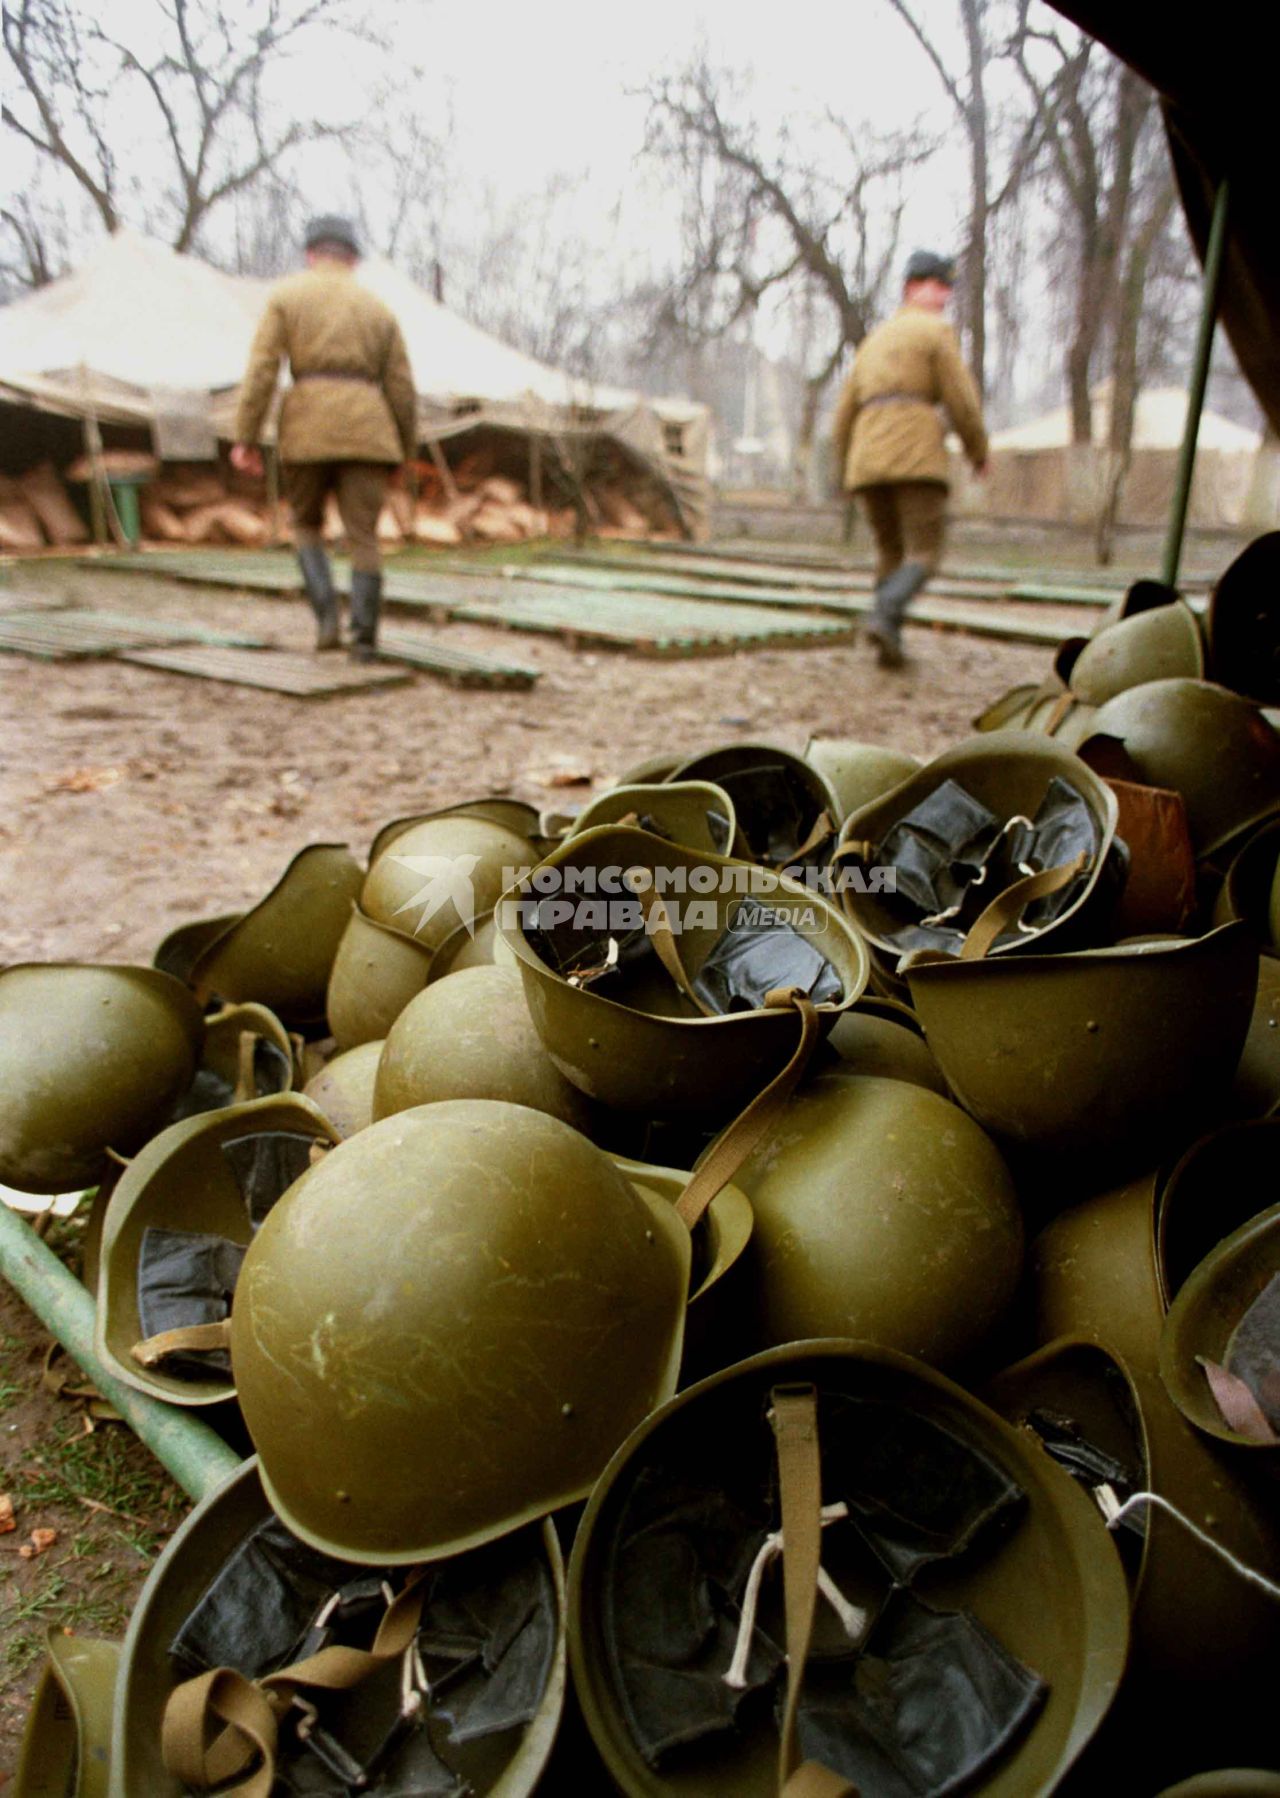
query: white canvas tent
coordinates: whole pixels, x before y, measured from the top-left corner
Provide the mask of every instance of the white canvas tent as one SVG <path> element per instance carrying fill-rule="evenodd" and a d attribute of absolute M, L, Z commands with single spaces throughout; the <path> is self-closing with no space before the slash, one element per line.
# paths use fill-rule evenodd
<path fill-rule="evenodd" d="M 186 418 L 229 438 L 237 389 L 269 282 L 226 274 L 126 229 L 103 240 L 76 271 L 0 309 L 0 400 L 50 414 L 159 429 Z M 648 399 L 637 392 L 585 382 L 523 354 L 452 313 L 384 259 L 364 261 L 358 276 L 395 311 L 404 329 L 419 395 L 420 425 L 425 440 L 439 440 L 487 423 L 560 443 L 585 434 L 609 437 L 637 456 L 675 497 L 688 526 L 696 532 L 706 517 L 707 409 L 691 402 Z"/>
<path fill-rule="evenodd" d="M 1111 382 L 1106 380 L 1091 390 L 1093 444 L 1073 445 L 1070 408 L 1062 405 L 1029 422 L 992 434 L 989 478 L 981 483 L 959 476 L 959 507 L 998 516 L 1089 522 L 1096 516 L 1107 480 Z M 1141 392 L 1136 403 L 1130 464 L 1123 491 L 1120 519 L 1124 524 L 1156 526 L 1167 517 L 1189 398 L 1184 388 L 1160 387 Z M 1261 445 L 1261 435 L 1207 409 L 1201 416 L 1190 509 L 1192 523 L 1222 528 L 1245 523 Z"/>

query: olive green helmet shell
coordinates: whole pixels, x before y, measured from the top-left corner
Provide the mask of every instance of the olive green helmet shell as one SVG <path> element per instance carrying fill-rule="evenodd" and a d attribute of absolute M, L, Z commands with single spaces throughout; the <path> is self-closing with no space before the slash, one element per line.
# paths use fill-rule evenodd
<path fill-rule="evenodd" d="M 375 1040 L 335 1054 L 307 1083 L 302 1091 L 322 1112 L 338 1136 L 344 1140 L 373 1122 L 373 1099 L 378 1065 L 383 1045 L 382 1041 Z"/>
<path fill-rule="evenodd" d="M 1094 736 L 1116 738 L 1146 784 L 1178 790 L 1186 802 L 1193 845 L 1199 859 L 1213 854 L 1237 836 L 1280 812 L 1280 738 L 1250 699 L 1205 681 L 1182 678 L 1155 681 L 1119 694 L 1098 709 L 1093 721 Z"/>
<path fill-rule="evenodd" d="M 837 1019 L 826 1041 L 839 1058 L 838 1067 L 827 1063 L 826 1072 L 849 1076 L 873 1076 L 903 1080 L 930 1089 L 945 1098 L 950 1096 L 946 1081 L 926 1041 L 922 1027 L 910 1008 L 892 999 L 864 994 L 855 1007 Z"/>
<path fill-rule="evenodd" d="M 107 1149 L 126 1155 L 135 1152 L 167 1116 L 193 1079 L 205 1032 L 200 1010 L 188 989 L 167 973 L 140 967 L 52 962 L 13 965 L 0 971 L 0 1183 L 25 1192 L 57 1194 L 95 1183 L 110 1167 Z"/>
<path fill-rule="evenodd" d="M 168 933 L 155 952 L 152 965 L 158 970 L 168 974 L 188 985 L 193 968 L 207 949 L 227 933 L 245 914 L 241 912 L 230 912 L 180 925 Z"/>
<path fill-rule="evenodd" d="M 1230 1110 L 1235 1116 L 1263 1117 L 1280 1102 L 1280 957 L 1264 954 L 1259 957 L 1257 994 L 1248 1034 L 1238 1063 L 1231 1093 Z"/>
<path fill-rule="evenodd" d="M 1280 1772 L 1257 1768 L 1224 1768 L 1198 1774 L 1163 1789 L 1156 1798 L 1276 1798 L 1280 1793 Z"/>
<path fill-rule="evenodd" d="M 764 859 L 764 844 L 755 840 L 760 834 L 759 824 L 752 815 L 750 772 L 764 762 L 783 768 L 794 793 L 802 798 L 809 814 L 805 828 L 825 813 L 833 832 L 839 825 L 840 807 L 832 787 L 819 770 L 803 757 L 771 743 L 735 742 L 707 747 L 680 764 L 670 777 L 671 781 L 696 781 L 713 783 L 726 791 L 735 805 L 736 833 L 732 853 L 754 862 Z M 830 853 L 828 848 L 820 857 L 825 861 Z"/>
<path fill-rule="evenodd" d="M 144 1233 L 148 1227 L 209 1232 L 247 1248 L 253 1234 L 249 1212 L 233 1172 L 221 1150 L 224 1143 L 262 1133 L 280 1132 L 308 1136 L 325 1147 L 340 1140 L 324 1114 L 303 1095 L 284 1093 L 189 1117 L 159 1133 L 131 1162 L 114 1187 L 103 1222 L 94 1331 L 95 1352 L 113 1376 L 134 1389 L 186 1408 L 216 1404 L 236 1395 L 228 1378 L 179 1378 L 158 1367 L 142 1367 L 129 1352 L 144 1334 L 139 1315 L 137 1276 Z"/>
<path fill-rule="evenodd" d="M 435 951 L 430 962 L 427 985 L 432 984 L 452 973 L 466 969 L 494 965 L 496 950 L 499 941 L 494 913 L 490 911 L 478 916 L 472 925 L 460 924 L 454 928 Z"/>
<path fill-rule="evenodd" d="M 1047 695 L 1051 698 L 1058 697 L 1063 691 L 1062 683 L 1055 679 L 1046 683 L 1024 683 L 1016 685 L 985 707 L 972 722 L 973 731 L 981 733 L 1013 728 L 1023 728 L 1026 717 L 1035 702 Z"/>
<path fill-rule="evenodd" d="M 81 1637 L 51 1626 L 46 1633 L 47 1661 L 40 1674 L 21 1741 L 10 1798 L 107 1798 L 111 1759 L 112 1706 L 121 1653 L 118 1643 Z"/>
<path fill-rule="evenodd" d="M 323 1020 L 325 991 L 334 957 L 361 880 L 361 869 L 344 845 L 315 843 L 297 854 L 271 891 L 197 957 L 189 978 L 200 1000 L 253 1001 L 269 1007 L 286 1024 L 301 1028 Z"/>
<path fill-rule="evenodd" d="M 778 1736 L 772 1706 L 742 1711 L 739 1728 L 713 1756 L 695 1753 L 656 1772 L 645 1763 L 630 1736 L 614 1677 L 602 1615 L 610 1572 L 608 1550 L 625 1500 L 641 1470 L 653 1464 L 679 1467 L 711 1440 L 732 1457 L 747 1419 L 762 1416 L 773 1388 L 799 1381 L 865 1399 L 905 1404 L 967 1440 L 1005 1470 L 1028 1496 L 1021 1520 L 993 1554 L 947 1570 L 943 1603 L 971 1613 L 1050 1686 L 1047 1701 L 1026 1733 L 987 1772 L 978 1788 L 986 1798 L 1034 1798 L 1054 1792 L 1101 1722 L 1121 1680 L 1129 1641 L 1124 1573 L 1091 1502 L 1038 1447 L 962 1388 L 907 1355 L 858 1340 L 818 1340 L 781 1346 L 717 1373 L 682 1392 L 639 1426 L 617 1452 L 595 1488 L 576 1535 L 569 1570 L 569 1654 L 574 1683 L 590 1732 L 619 1790 L 634 1798 L 774 1798 L 778 1790 Z"/>
<path fill-rule="evenodd" d="M 1220 1241 L 1176 1292 L 1165 1322 L 1160 1346 L 1160 1376 L 1171 1399 L 1188 1422 L 1208 1435 L 1274 1459 L 1275 1447 L 1239 1432 L 1226 1422 L 1215 1402 L 1202 1364 L 1204 1360 L 1226 1367 L 1231 1338 L 1242 1317 L 1280 1270 L 1280 1206 L 1272 1206 Z M 1280 1119 L 1271 1135 L 1273 1151 L 1280 1138 Z"/>
<path fill-rule="evenodd" d="M 684 750 L 658 752 L 628 767 L 618 775 L 614 784 L 618 786 L 642 784 L 646 785 L 670 780 L 683 762 L 689 759 Z"/>
<path fill-rule="evenodd" d="M 1032 1242 L 1028 1262 L 1034 1335 L 1040 1345 L 1075 1337 L 1103 1343 L 1129 1369 L 1154 1376 L 1164 1311 L 1157 1272 L 1156 1226 L 1160 1179 L 1151 1171 L 1080 1200 L 1052 1219 Z"/>
<path fill-rule="evenodd" d="M 1090 705 L 1099 706 L 1124 691 L 1148 682 L 1174 678 L 1202 679 L 1204 672 L 1204 645 L 1199 623 L 1187 603 L 1178 599 L 1100 628 L 1081 650 L 1068 677 L 1073 694 Z"/>
<path fill-rule="evenodd" d="M 114 1761 L 108 1798 L 183 1798 L 189 1788 L 165 1769 L 161 1752 L 162 1721 L 166 1705 L 177 1681 L 168 1649 L 182 1625 L 231 1554 L 272 1513 L 253 1456 L 190 1512 L 152 1567 L 133 1613 L 123 1647 L 114 1710 Z M 500 1761 L 490 1744 L 448 1749 L 474 1791 L 489 1798 L 530 1798 L 549 1757 L 563 1706 L 567 1676 L 564 1631 L 564 1567 L 557 1537 L 550 1523 L 533 1525 L 550 1570 L 561 1617 L 552 1664 L 538 1710 L 513 1745 L 510 1735 L 502 1735 Z"/>
<path fill-rule="evenodd" d="M 352 907 L 346 928 L 339 943 L 328 982 L 326 1008 L 329 1029 L 339 1049 L 348 1050 L 367 1042 L 382 1041 L 406 1005 L 426 986 L 433 959 L 432 949 L 409 934 L 368 917 L 356 902 Z"/>
<path fill-rule="evenodd" d="M 756 1345 L 761 1348 L 817 1336 L 845 1334 L 913 1355 L 933 1365 L 955 1365 L 977 1349 L 1000 1322 L 1017 1289 L 1022 1266 L 1023 1227 L 1013 1182 L 997 1149 L 983 1131 L 956 1106 L 927 1089 L 896 1079 L 822 1074 L 806 1081 L 734 1176 L 751 1201 L 756 1224 L 749 1253 Z"/>
<path fill-rule="evenodd" d="M 470 1099 L 499 1100 L 544 1112 L 589 1135 L 593 1119 L 590 1102 L 556 1067 L 533 1027 L 518 971 L 489 966 L 461 970 L 427 987 L 409 1003 L 388 1032 L 377 1071 L 374 1098 L 374 1120 L 438 1101 Z"/>
<path fill-rule="evenodd" d="M 263 1042 L 279 1053 L 273 1070 L 279 1081 L 271 1090 L 283 1092 L 292 1090 L 296 1080 L 297 1068 L 293 1042 L 281 1021 L 267 1006 L 250 1003 L 226 1005 L 206 1016 L 204 1041 L 199 1067 L 236 1091 L 247 1074 L 254 1085 L 254 1066 L 244 1067 L 244 1052 Z M 255 1090 L 243 1093 L 244 1098 L 264 1096 Z"/>
<path fill-rule="evenodd" d="M 956 1098 L 984 1127 L 1000 1138 L 1054 1152 L 1121 1150 L 1132 1156 L 1165 1148 L 1226 1098 L 1248 1033 L 1257 985 L 1257 952 L 1244 925 L 1228 924 L 1199 939 L 1156 939 L 1061 955 L 1019 955 L 977 960 L 907 958 L 904 971 L 931 1048 Z"/>
<path fill-rule="evenodd" d="M 1262 1686 L 1280 1640 L 1277 1608 L 1215 1555 L 1199 1549 L 1182 1524 L 1157 1506 L 1146 1509 L 1144 1541 L 1131 1566 L 1131 1650 L 1125 1681 L 1091 1758 L 1080 1769 L 1082 1790 L 1106 1790 L 1121 1756 L 1143 1743 L 1142 1758 L 1154 1777 L 1166 1777 L 1224 1751 L 1224 1734 L 1237 1752 L 1250 1725 L 1249 1708 L 1232 1700 L 1249 1682 Z M 1107 1340 L 1090 1334 L 1054 1340 L 996 1378 L 983 1396 L 1017 1427 L 1035 1410 L 1070 1419 L 1084 1430 L 1085 1439 L 1134 1469 L 1138 1489 L 1155 1492 L 1240 1559 L 1274 1577 L 1280 1539 L 1264 1499 L 1176 1413 L 1153 1370 L 1129 1361 Z M 1266 1724 L 1257 1712 L 1253 1752 L 1266 1752 Z"/>
<path fill-rule="evenodd" d="M 484 797 L 425 812 L 412 814 L 391 821 L 379 830 L 370 848 L 368 867 L 372 868 L 385 852 L 408 831 L 420 825 L 451 818 L 467 819 L 488 823 L 501 830 L 537 844 L 540 836 L 540 815 L 537 808 L 525 802 L 501 797 Z"/>
<path fill-rule="evenodd" d="M 1036 946 L 1051 940 L 1074 922 L 1078 928 L 1113 842 L 1118 814 L 1115 795 L 1075 754 L 1054 741 L 1029 731 L 989 731 L 946 751 L 897 786 L 848 817 L 841 832 L 841 845 L 861 844 L 872 850 L 896 824 L 948 780 L 953 780 L 999 817 L 1034 816 L 1053 778 L 1061 778 L 1082 796 L 1094 821 L 1099 840 L 1087 881 L 1076 899 L 1033 937 Z M 840 892 L 844 910 L 868 941 L 895 959 L 899 953 L 889 934 L 900 927 L 901 916 L 878 890 L 859 891 L 857 883 L 847 883 Z M 1001 959 L 1014 949 L 1019 959 L 1027 955 L 1027 947 L 1014 942 L 992 952 Z M 868 866 L 865 854 L 855 859 Z"/>
<path fill-rule="evenodd" d="M 1271 531 L 1255 539 L 1234 559 L 1211 592 L 1208 625 L 1213 680 L 1265 705 L 1280 705 L 1280 643 L 1275 614 L 1275 595 L 1280 583 L 1280 531 Z"/>
<path fill-rule="evenodd" d="M 498 913 L 500 935 L 518 961 L 533 1025 L 556 1065 L 577 1088 L 607 1107 L 662 1116 L 693 1112 L 725 1115 L 745 1103 L 784 1067 L 797 1046 L 799 1030 L 795 1011 L 763 1009 L 705 1018 L 683 999 L 654 956 L 651 990 L 644 990 L 645 1010 L 572 985 L 542 959 L 524 933 L 519 904 L 535 895 L 533 879 L 546 869 L 663 869 L 712 872 L 718 889 L 705 897 L 716 908 L 716 926 L 690 926 L 680 937 L 680 953 L 688 974 L 695 976 L 720 935 L 740 894 L 723 890 L 724 884 L 747 879 L 752 896 L 761 896 L 818 947 L 842 980 L 842 1000 L 817 1007 L 825 1028 L 860 997 L 870 972 L 866 947 L 852 926 L 817 894 L 787 877 L 732 858 L 697 853 L 633 828 L 604 826 L 566 840 L 519 886 L 506 895 Z"/>
<path fill-rule="evenodd" d="M 1274 952 L 1280 953 L 1280 818 L 1264 824 L 1245 841 L 1230 860 L 1213 912 L 1214 923 L 1240 918 L 1249 923 L 1263 944 Z"/>
<path fill-rule="evenodd" d="M 746 1288 L 746 1254 L 755 1224 L 750 1202 L 738 1184 L 728 1183 L 719 1190 L 692 1231 L 692 1270 L 685 1329 L 680 1385 L 739 1358 L 746 1347 L 742 1332 L 742 1313 Z M 613 1155 L 614 1165 L 632 1184 L 675 1207 L 691 1178 L 690 1173 Z"/>
<path fill-rule="evenodd" d="M 805 758 L 826 781 L 836 800 L 836 823 L 902 782 L 920 767 L 918 758 L 888 747 L 849 739 L 813 737 L 805 747 Z"/>
<path fill-rule="evenodd" d="M 574 820 L 568 835 L 576 835 L 597 826 L 633 823 L 668 841 L 676 842 L 701 852 L 728 853 L 737 835 L 736 811 L 727 791 L 706 780 L 679 780 L 666 783 L 634 783 L 610 788 L 587 804 Z"/>
<path fill-rule="evenodd" d="M 398 832 L 378 851 L 360 890 L 360 909 L 370 919 L 405 934 L 433 953 L 459 924 L 474 924 L 478 917 L 491 910 L 516 873 L 537 861 L 537 851 L 531 840 L 486 816 L 457 808 L 447 814 L 427 818 Z M 451 863 L 456 867 L 456 892 L 423 898 L 438 871 L 446 871 Z"/>
<path fill-rule="evenodd" d="M 585 1495 L 619 1440 L 675 1387 L 690 1265 L 689 1234 L 670 1208 L 627 1181 L 603 1153 L 558 1118 L 496 1101 L 450 1101 L 418 1108 L 374 1124 L 327 1155 L 272 1208 L 245 1257 L 232 1316 L 232 1363 L 245 1422 L 262 1458 L 262 1479 L 274 1509 L 294 1533 L 320 1550 L 366 1564 L 416 1563 L 479 1545 Z"/>

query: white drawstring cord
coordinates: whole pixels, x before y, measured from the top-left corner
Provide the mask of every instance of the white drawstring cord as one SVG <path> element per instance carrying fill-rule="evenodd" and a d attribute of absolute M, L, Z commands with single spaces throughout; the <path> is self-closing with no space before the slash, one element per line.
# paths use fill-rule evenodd
<path fill-rule="evenodd" d="M 784 1552 L 783 1533 L 779 1530 L 766 1536 L 753 1562 L 744 1591 L 739 1628 L 732 1659 L 722 1682 L 739 1691 L 745 1687 L 760 1592 L 766 1568 Z M 854 1640 L 862 1634 L 868 1623 L 868 1611 L 846 1599 L 823 1569 L 819 1567 L 816 1587 L 836 1612 L 848 1636 Z M 822 1507 L 820 1518 L 822 1528 L 848 1517 L 848 1504 L 840 1502 Z"/>
<path fill-rule="evenodd" d="M 1094 1495 L 1110 1532 L 1116 1529 L 1139 1507 L 1157 1507 L 1175 1519 L 1204 1546 L 1220 1557 L 1244 1580 L 1260 1589 L 1273 1599 L 1280 1601 L 1280 1586 L 1240 1560 L 1235 1555 L 1159 1494 L 1147 1491 L 1136 1493 L 1121 1505 L 1109 1483 L 1094 1488 Z"/>

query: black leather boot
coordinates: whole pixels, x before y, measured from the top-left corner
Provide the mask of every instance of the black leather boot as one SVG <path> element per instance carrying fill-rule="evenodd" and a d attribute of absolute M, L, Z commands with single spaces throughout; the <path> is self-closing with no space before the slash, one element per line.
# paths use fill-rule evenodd
<path fill-rule="evenodd" d="M 376 657 L 376 645 L 382 585 L 382 573 L 357 570 L 352 573 L 350 599 L 351 639 L 350 652 L 353 660 L 370 661 Z"/>
<path fill-rule="evenodd" d="M 309 543 L 298 546 L 297 554 L 308 597 L 317 621 L 316 651 L 336 650 L 341 646 L 338 605 L 328 557 L 322 545 Z"/>
<path fill-rule="evenodd" d="M 877 585 L 875 609 L 863 632 L 876 648 L 879 665 L 886 668 L 900 668 L 905 660 L 901 644 L 901 625 L 911 601 L 927 580 L 929 571 L 925 565 L 917 562 L 905 562 Z"/>

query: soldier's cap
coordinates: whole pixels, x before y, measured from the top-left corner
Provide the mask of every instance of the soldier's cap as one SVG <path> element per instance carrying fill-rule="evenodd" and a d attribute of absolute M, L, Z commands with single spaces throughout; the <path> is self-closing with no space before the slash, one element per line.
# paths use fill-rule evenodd
<path fill-rule="evenodd" d="M 346 246 L 353 255 L 360 255 L 360 248 L 355 227 L 349 219 L 339 215 L 319 215 L 308 222 L 305 234 L 305 247 L 309 250 L 321 243 L 332 242 Z"/>
<path fill-rule="evenodd" d="M 955 285 L 955 264 L 953 260 L 925 250 L 916 250 L 910 257 L 906 265 L 903 284 L 918 281 L 937 280 L 950 287 Z"/>

